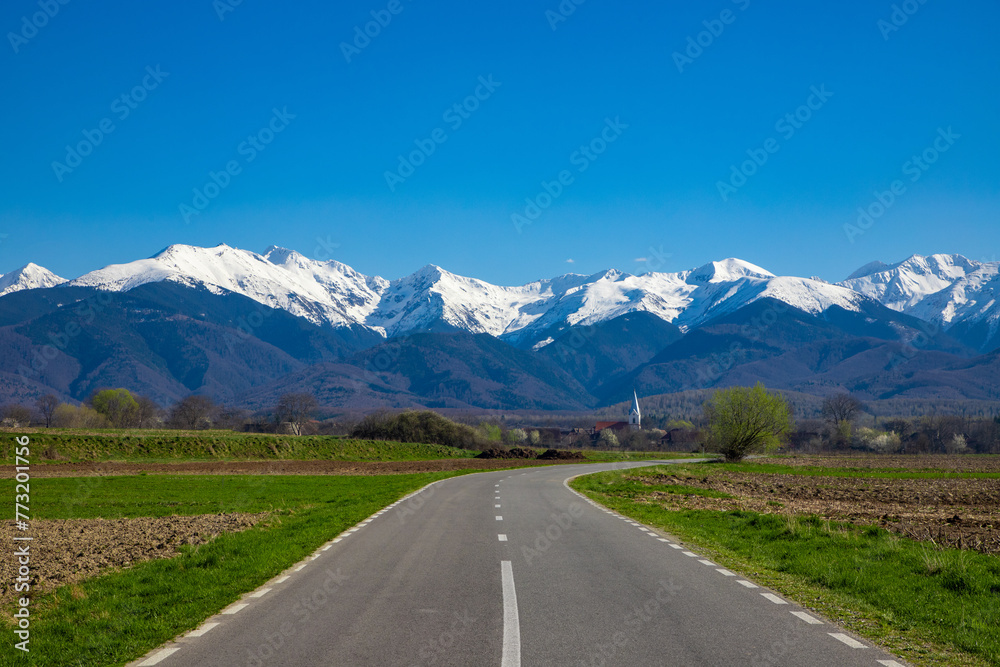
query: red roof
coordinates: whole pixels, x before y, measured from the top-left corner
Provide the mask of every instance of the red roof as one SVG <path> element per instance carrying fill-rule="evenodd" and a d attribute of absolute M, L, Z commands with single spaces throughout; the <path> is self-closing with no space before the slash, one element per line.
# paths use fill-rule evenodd
<path fill-rule="evenodd" d="M 628 422 L 618 421 L 598 421 L 595 425 L 595 432 L 599 432 L 607 428 L 614 430 L 621 430 L 629 427 Z"/>

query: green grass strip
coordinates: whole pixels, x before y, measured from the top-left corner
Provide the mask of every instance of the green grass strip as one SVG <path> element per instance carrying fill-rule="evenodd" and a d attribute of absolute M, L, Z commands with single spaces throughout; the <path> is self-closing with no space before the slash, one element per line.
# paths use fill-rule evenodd
<path fill-rule="evenodd" d="M 443 472 L 379 476 L 147 476 L 88 478 L 101 480 L 97 485 L 76 487 L 76 479 L 48 479 L 33 487 L 33 514 L 36 518 L 157 516 L 225 511 L 253 512 L 268 509 L 276 511 L 268 526 L 260 526 L 238 533 L 223 534 L 208 544 L 182 548 L 180 557 L 151 561 L 62 588 L 32 600 L 31 653 L 27 656 L 15 649 L 12 628 L 4 628 L 5 641 L 0 645 L 0 665 L 20 665 L 89 667 L 123 665 L 195 626 L 308 555 L 327 540 L 401 497 L 429 483 L 461 473 Z M 78 493 L 67 505 L 60 501 L 60 492 Z"/>
<path fill-rule="evenodd" d="M 351 439 L 334 436 L 296 436 L 210 431 L 199 432 L 139 431 L 78 432 L 49 429 L 25 434 L 30 438 L 33 462 L 127 461 L 150 462 L 253 460 L 407 461 L 473 457 L 479 452 L 440 445 Z M 15 434 L 0 441 L 0 462 L 13 463 Z"/>
<path fill-rule="evenodd" d="M 585 475 L 574 480 L 571 486 L 610 508 L 645 524 L 656 526 L 706 550 L 718 562 L 743 573 L 893 651 L 918 665 L 1000 665 L 1000 558 L 968 551 L 942 550 L 897 536 L 877 527 L 861 527 L 827 522 L 815 517 L 788 517 L 740 511 L 725 512 L 701 510 L 673 511 L 643 500 L 637 482 L 622 479 L 636 471 L 618 471 Z"/>

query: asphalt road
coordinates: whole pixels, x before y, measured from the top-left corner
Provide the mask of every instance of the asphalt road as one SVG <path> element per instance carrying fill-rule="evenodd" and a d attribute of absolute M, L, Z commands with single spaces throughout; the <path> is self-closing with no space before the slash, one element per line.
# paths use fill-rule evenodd
<path fill-rule="evenodd" d="M 905 663 L 744 578 L 727 571 L 674 540 L 590 503 L 563 483 L 578 474 L 633 465 L 609 464 L 549 467 L 462 476 L 438 482 L 387 509 L 321 548 L 312 556 L 206 622 L 196 631 L 152 652 L 132 665 L 172 667 L 280 667 L 443 666 L 470 667 L 713 666 L 773 665 L 894 667 Z"/>

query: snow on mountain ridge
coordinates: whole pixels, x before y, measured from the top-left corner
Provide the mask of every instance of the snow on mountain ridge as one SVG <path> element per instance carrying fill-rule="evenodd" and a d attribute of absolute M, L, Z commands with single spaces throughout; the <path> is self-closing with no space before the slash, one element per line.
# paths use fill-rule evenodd
<path fill-rule="evenodd" d="M 506 338 L 516 342 L 544 338 L 547 331 L 574 325 L 589 325 L 635 311 L 647 311 L 686 330 L 764 297 L 776 298 L 813 314 L 835 306 L 856 310 L 864 297 L 841 286 L 803 278 L 779 277 L 754 264 L 733 257 L 676 273 L 647 273 L 637 276 L 610 269 L 587 276 L 570 274 L 516 286 L 498 286 L 473 278 L 460 276 L 430 264 L 409 275 L 392 281 L 363 275 L 341 262 L 312 260 L 292 250 L 271 246 L 262 255 L 223 244 L 210 248 L 174 244 L 149 259 L 105 267 L 70 282 L 110 290 L 128 290 L 145 283 L 165 280 L 242 294 L 261 303 L 286 310 L 321 325 L 362 324 L 390 337 L 414 331 L 455 329 Z"/>
<path fill-rule="evenodd" d="M 21 290 L 52 287 L 66 282 L 66 280 L 45 268 L 30 262 L 24 266 L 9 273 L 0 275 L 0 296 Z"/>

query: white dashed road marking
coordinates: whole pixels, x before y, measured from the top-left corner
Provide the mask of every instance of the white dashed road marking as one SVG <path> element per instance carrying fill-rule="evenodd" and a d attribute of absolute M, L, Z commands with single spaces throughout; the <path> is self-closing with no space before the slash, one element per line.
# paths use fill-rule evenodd
<path fill-rule="evenodd" d="M 793 615 L 810 624 L 816 625 L 824 623 L 820 620 L 803 611 L 793 611 L 792 614 Z"/>
<path fill-rule="evenodd" d="M 713 568 L 715 564 L 711 561 L 702 559 L 698 561 L 700 563 L 707 566 L 713 566 Z"/>
<path fill-rule="evenodd" d="M 273 589 L 270 588 L 265 588 L 251 594 L 249 597 L 254 598 L 258 598 L 262 597 L 268 593 Z"/>
<path fill-rule="evenodd" d="M 675 549 L 680 549 L 684 548 L 680 545 L 676 544 L 670 544 L 671 547 Z"/>
<path fill-rule="evenodd" d="M 495 508 L 499 508 L 502 506 L 499 504 L 495 504 Z"/>
<path fill-rule="evenodd" d="M 291 578 L 290 577 L 289 575 L 285 575 L 278 579 L 275 583 L 279 584 L 284 582 Z"/>
<path fill-rule="evenodd" d="M 736 576 L 736 574 L 732 572 L 722 568 L 717 568 L 716 571 L 725 576 L 729 577 Z"/>
<path fill-rule="evenodd" d="M 240 603 L 232 606 L 220 612 L 224 615 L 231 615 L 235 614 L 244 609 L 250 606 L 248 603 Z"/>
<path fill-rule="evenodd" d="M 689 551 L 684 551 L 682 552 L 685 556 L 692 557 L 697 557 L 697 554 L 694 553 Z"/>
<path fill-rule="evenodd" d="M 159 663 L 166 658 L 179 650 L 179 647 L 177 648 L 162 649 L 140 664 L 140 667 L 150 667 Z"/>
<path fill-rule="evenodd" d="M 827 633 L 832 637 L 853 648 L 865 648 L 867 647 L 863 644 L 845 634 L 841 633 Z"/>
<path fill-rule="evenodd" d="M 877 662 L 885 667 L 905 667 L 902 664 L 894 660 L 878 660 Z"/>
<path fill-rule="evenodd" d="M 300 565 L 293 571 L 297 572 L 300 571 L 306 567 L 306 564 L 304 563 Z"/>
<path fill-rule="evenodd" d="M 206 623 L 200 627 L 188 633 L 185 637 L 198 637 L 202 636 L 215 627 L 221 624 L 217 622 L 209 622 L 211 623 Z"/>
<path fill-rule="evenodd" d="M 499 534 L 498 536 L 498 540 L 502 542 L 504 542 L 508 541 L 507 538 L 508 537 L 504 534 Z"/>
<path fill-rule="evenodd" d="M 521 663 L 520 654 L 520 642 L 519 619 L 515 587 L 513 578 L 511 561 L 502 561 L 501 566 L 503 601 L 503 638 L 501 667 L 520 667 Z"/>
<path fill-rule="evenodd" d="M 761 593 L 762 596 L 775 604 L 787 604 L 787 602 L 779 597 L 773 594 L 769 593 Z"/>
<path fill-rule="evenodd" d="M 496 520 L 498 521 L 502 521 L 503 519 L 503 517 L 501 516 L 496 516 Z"/>

